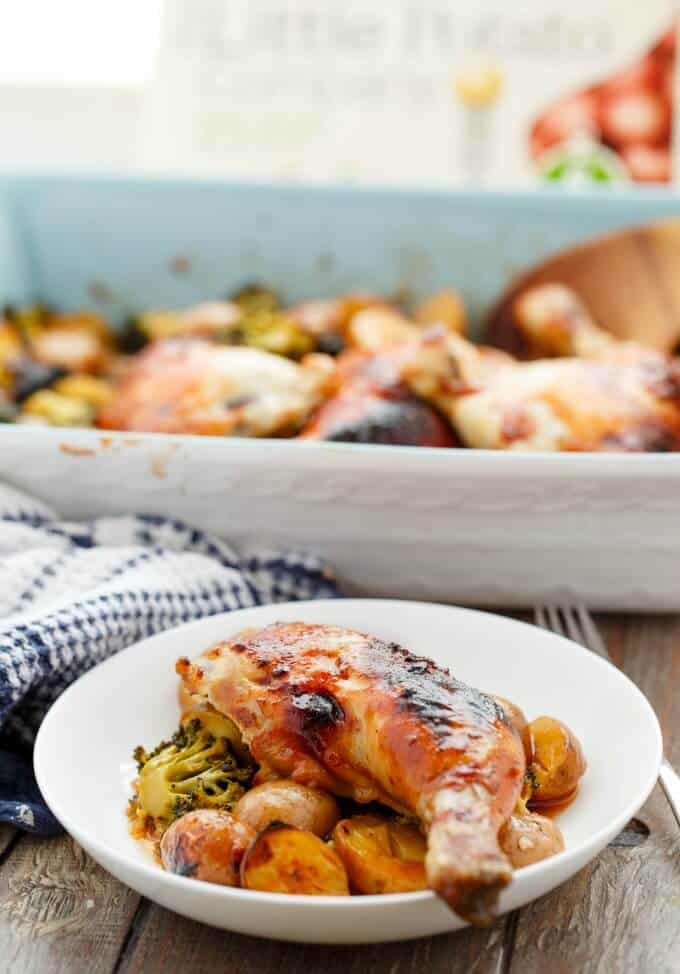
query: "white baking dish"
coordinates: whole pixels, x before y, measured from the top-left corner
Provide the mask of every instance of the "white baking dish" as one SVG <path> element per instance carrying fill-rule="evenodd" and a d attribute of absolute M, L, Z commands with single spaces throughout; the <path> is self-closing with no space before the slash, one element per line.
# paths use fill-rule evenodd
<path fill-rule="evenodd" d="M 220 533 L 239 545 L 295 546 L 319 552 L 335 567 L 349 592 L 519 607 L 550 598 L 578 596 L 596 608 L 676 610 L 680 605 L 680 455 L 526 454 L 402 447 L 378 447 L 290 441 L 260 441 L 157 435 L 102 434 L 88 430 L 61 431 L 8 427 L 2 429 L 2 476 L 47 500 L 68 517 L 138 511 L 171 514 Z"/>
<path fill-rule="evenodd" d="M 69 517 L 137 511 L 171 514 L 220 533 L 241 546 L 294 546 L 319 552 L 333 564 L 350 592 L 494 605 L 524 606 L 550 598 L 576 596 L 601 609 L 677 610 L 680 606 L 680 455 L 539 455 L 474 451 L 126 434 L 0 426 L 0 477 L 41 497 Z M 358 287 L 390 291 L 404 284 L 424 293 L 446 282 L 462 289 L 474 313 L 488 304 L 514 270 L 586 233 L 680 212 L 680 198 L 638 191 L 634 195 L 474 194 L 239 186 L 214 182 L 43 177 L 5 180 L 0 186 L 0 289 L 10 301 L 37 297 L 68 308 L 100 300 L 114 317 L 138 305 L 182 304 L 221 293 L 251 277 L 279 286 L 290 297 L 331 294 Z M 177 255 L 185 257 L 183 274 L 173 272 Z"/>

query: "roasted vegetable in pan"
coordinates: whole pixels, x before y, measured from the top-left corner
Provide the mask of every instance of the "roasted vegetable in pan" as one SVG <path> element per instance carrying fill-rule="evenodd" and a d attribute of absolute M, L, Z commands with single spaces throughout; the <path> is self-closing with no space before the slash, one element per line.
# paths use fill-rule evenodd
<path fill-rule="evenodd" d="M 422 325 L 430 325 L 441 324 L 447 327 L 452 332 L 463 335 L 466 330 L 466 314 L 464 304 L 459 294 L 451 289 L 444 289 L 433 294 L 419 303 L 413 310 L 413 320 Z"/>
<path fill-rule="evenodd" d="M 239 310 L 240 314 L 234 333 L 235 340 L 263 351 L 295 358 L 301 357 L 314 349 L 315 343 L 309 333 L 304 330 L 296 319 L 283 310 L 276 294 L 267 288 L 257 285 L 250 285 L 237 292 L 232 299 Z"/>
<path fill-rule="evenodd" d="M 52 389 L 45 388 L 33 393 L 22 404 L 22 416 L 28 419 L 32 419 L 43 422 L 49 425 L 70 427 L 75 426 L 88 426 L 92 424 L 95 412 L 91 406 L 83 400 L 60 394 Z"/>
<path fill-rule="evenodd" d="M 680 450 L 680 362 L 670 354 L 613 337 L 566 286 L 555 284 L 523 290 L 512 319 L 502 325 L 511 349 L 523 360 L 465 339 L 465 307 L 459 292 L 446 287 L 418 302 L 360 292 L 286 305 L 272 289 L 254 283 L 225 298 L 202 302 L 182 309 L 145 309 L 121 325 L 90 312 L 60 313 L 42 305 L 5 309 L 0 321 L 0 390 L 11 407 L 2 410 L 2 421 L 91 426 L 110 430 L 243 437 L 289 437 L 354 443 L 544 451 L 668 452 Z M 103 385 L 86 384 L 86 378 L 99 379 Z"/>
<path fill-rule="evenodd" d="M 213 338 L 228 341 L 241 317 L 241 310 L 235 303 L 227 301 L 206 302 L 181 310 L 150 310 L 137 315 L 133 320 L 135 328 L 149 340 L 188 336 Z"/>
<path fill-rule="evenodd" d="M 113 384 L 105 379 L 86 374 L 73 373 L 57 379 L 53 385 L 54 391 L 67 397 L 85 402 L 94 410 L 98 410 L 111 400 L 115 394 Z"/>

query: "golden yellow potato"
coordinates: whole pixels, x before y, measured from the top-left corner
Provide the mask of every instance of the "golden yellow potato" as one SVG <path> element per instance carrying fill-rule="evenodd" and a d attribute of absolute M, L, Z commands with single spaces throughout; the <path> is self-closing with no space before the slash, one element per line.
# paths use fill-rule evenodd
<path fill-rule="evenodd" d="M 454 289 L 443 289 L 431 295 L 422 301 L 414 308 L 413 319 L 420 324 L 426 325 L 443 324 L 448 330 L 464 336 L 466 329 L 466 314 L 464 302 L 459 294 Z"/>
<path fill-rule="evenodd" d="M 532 757 L 531 750 L 531 743 L 528 731 L 528 722 L 522 710 L 515 704 L 505 698 L 498 696 L 494 696 L 494 700 L 499 704 L 506 714 L 510 723 L 516 730 L 522 741 L 527 762 L 530 762 Z"/>
<path fill-rule="evenodd" d="M 21 412 L 23 416 L 34 417 L 54 426 L 90 426 L 94 418 L 94 411 L 91 405 L 82 399 L 78 399 L 67 396 L 50 389 L 45 388 L 32 393 L 23 403 Z"/>
<path fill-rule="evenodd" d="M 113 398 L 115 391 L 112 383 L 104 379 L 87 374 L 74 373 L 63 377 L 55 382 L 53 386 L 55 391 L 67 397 L 83 401 L 95 409 L 101 408 Z"/>
<path fill-rule="evenodd" d="M 370 307 L 355 313 L 347 327 L 346 334 L 349 345 L 367 352 L 377 352 L 381 350 L 417 338 L 420 330 L 400 312 L 396 308 L 384 307 Z"/>
<path fill-rule="evenodd" d="M 76 314 L 54 316 L 51 320 L 49 326 L 39 331 L 31 337 L 31 346 L 34 357 L 44 364 L 60 366 L 69 372 L 88 373 L 98 373 L 105 367 L 110 348 L 110 341 L 105 328 L 101 326 L 101 320 L 96 317 Z"/>
<path fill-rule="evenodd" d="M 257 831 L 261 831 L 271 824 L 277 822 L 310 832 L 321 837 L 329 834 L 341 816 L 338 804 L 334 797 L 325 792 L 305 786 L 289 780 L 274 780 L 259 785 L 246 792 L 234 806 L 233 813 L 237 818 L 253 827 Z"/>
<path fill-rule="evenodd" d="M 275 824 L 269 826 L 257 835 L 250 844 L 241 864 L 241 883 L 243 887 L 254 890 L 294 894 L 319 895 L 349 895 L 348 878 L 342 861 L 334 850 L 313 833 L 288 826 Z"/>
<path fill-rule="evenodd" d="M 347 870 L 352 888 L 359 893 L 370 894 L 409 892 L 427 888 L 424 864 L 426 848 L 425 839 L 415 825 L 392 821 L 373 815 L 360 815 L 338 822 L 333 833 L 334 845 Z"/>
<path fill-rule="evenodd" d="M 425 837 L 415 824 L 399 821 L 390 821 L 388 825 L 388 832 L 390 844 L 393 854 L 402 862 L 407 862 L 423 863 L 427 849 Z"/>
<path fill-rule="evenodd" d="M 173 822 L 165 832 L 160 843 L 161 860 L 165 869 L 178 875 L 186 876 L 212 883 L 229 886 L 238 886 L 241 863 L 249 844 L 256 834 L 248 824 L 236 820 L 229 812 L 210 809 L 199 809 L 187 813 Z"/>
<path fill-rule="evenodd" d="M 558 825 L 551 819 L 534 812 L 527 812 L 523 814 L 513 814 L 499 832 L 499 839 L 501 847 L 508 857 L 514 869 L 521 868 L 556 854 L 564 849 L 564 841 Z"/>
<path fill-rule="evenodd" d="M 528 727 L 532 758 L 527 773 L 530 789 L 528 800 L 533 804 L 562 802 L 573 792 L 586 769 L 586 761 L 580 744 L 575 734 L 562 722 L 554 718 L 544 716 L 531 721 Z"/>

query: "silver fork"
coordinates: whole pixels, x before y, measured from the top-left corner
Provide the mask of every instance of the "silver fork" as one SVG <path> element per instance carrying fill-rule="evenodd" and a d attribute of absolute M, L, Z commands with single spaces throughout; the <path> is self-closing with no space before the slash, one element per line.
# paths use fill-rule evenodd
<path fill-rule="evenodd" d="M 566 636 L 610 662 L 612 661 L 605 644 L 590 614 L 584 605 L 577 604 L 572 606 L 566 605 L 556 606 L 552 605 L 540 606 L 534 608 L 534 621 L 536 625 L 559 635 Z M 680 777 L 666 758 L 663 757 L 659 774 L 659 782 L 677 822 L 680 827 Z"/>

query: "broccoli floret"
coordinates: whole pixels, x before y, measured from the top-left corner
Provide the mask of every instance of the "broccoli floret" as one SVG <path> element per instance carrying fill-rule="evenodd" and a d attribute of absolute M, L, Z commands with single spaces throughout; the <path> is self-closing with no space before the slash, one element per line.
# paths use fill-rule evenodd
<path fill-rule="evenodd" d="M 150 752 L 140 745 L 132 752 L 139 770 L 134 803 L 136 818 L 146 820 L 151 819 L 156 832 L 162 832 L 178 817 L 195 808 L 216 808 L 229 809 L 241 797 L 255 770 L 241 741 L 239 733 L 233 722 L 214 711 L 195 711 L 184 717 L 177 731 L 170 740 L 161 742 Z"/>
<path fill-rule="evenodd" d="M 314 340 L 298 323 L 282 309 L 278 295 L 267 287 L 254 283 L 243 287 L 231 295 L 230 301 L 241 309 L 241 316 L 237 328 L 226 337 L 229 343 L 241 343 L 274 354 L 298 359 L 314 349 Z"/>
<path fill-rule="evenodd" d="M 239 305 L 244 312 L 269 311 L 275 311 L 281 307 L 279 296 L 270 288 L 257 282 L 251 282 L 230 293 L 229 300 L 233 303 Z"/>

